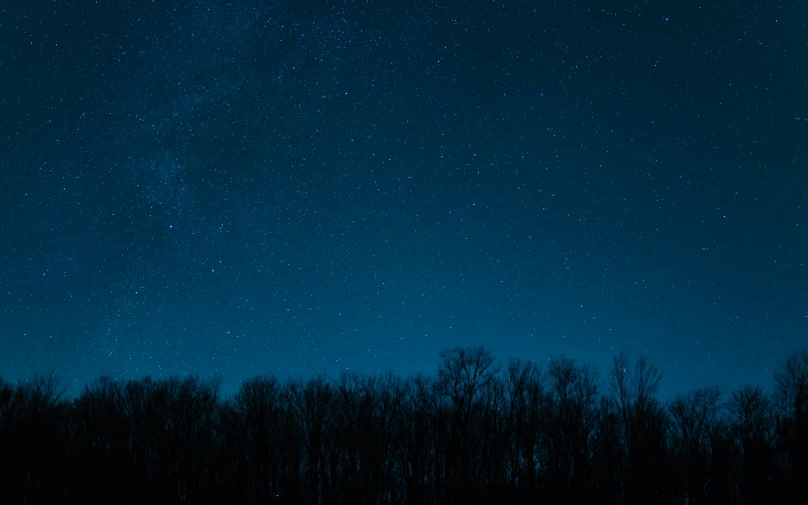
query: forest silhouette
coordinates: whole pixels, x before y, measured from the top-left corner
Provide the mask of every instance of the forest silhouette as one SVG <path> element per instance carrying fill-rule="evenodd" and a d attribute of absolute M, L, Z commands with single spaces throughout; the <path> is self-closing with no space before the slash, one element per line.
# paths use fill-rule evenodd
<path fill-rule="evenodd" d="M 392 373 L 369 376 L 346 372 L 333 380 L 322 376 L 281 382 L 265 375 L 245 381 L 233 398 L 221 399 L 217 382 L 196 377 L 121 381 L 103 376 L 69 399 L 54 373 L 21 384 L 0 383 L 0 503 L 33 505 L 62 503 L 179 504 L 532 504 L 576 503 L 641 505 L 808 504 L 808 350 L 795 350 L 777 366 L 771 395 L 758 386 L 744 386 L 724 394 L 709 386 L 680 394 L 663 403 L 656 396 L 663 373 L 644 358 L 633 361 L 620 352 L 606 374 L 561 355 L 540 368 L 534 361 L 513 360 L 501 365 L 488 349 L 459 347 L 442 351 L 436 376 L 399 377 Z"/>

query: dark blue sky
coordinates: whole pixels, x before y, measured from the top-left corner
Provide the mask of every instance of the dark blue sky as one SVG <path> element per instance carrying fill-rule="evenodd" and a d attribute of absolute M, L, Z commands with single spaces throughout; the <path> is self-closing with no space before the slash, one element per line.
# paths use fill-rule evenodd
<path fill-rule="evenodd" d="M 663 392 L 709 385 L 767 384 L 775 362 L 808 341 L 808 168 L 805 144 L 808 121 L 808 8 L 801 2 L 508 2 L 311 2 L 71 1 L 9 2 L 0 13 L 0 374 L 14 381 L 51 368 L 77 387 L 103 373 L 119 377 L 222 373 L 226 390 L 252 375 L 304 376 L 349 368 L 360 372 L 435 370 L 440 347 L 483 344 L 499 355 L 544 361 L 563 353 L 604 369 L 621 346 L 633 356 L 644 354 L 666 372 Z"/>

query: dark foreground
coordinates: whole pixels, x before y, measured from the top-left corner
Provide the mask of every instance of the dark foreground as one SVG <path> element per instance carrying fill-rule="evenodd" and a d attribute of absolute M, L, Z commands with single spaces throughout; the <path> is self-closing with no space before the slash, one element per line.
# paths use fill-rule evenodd
<path fill-rule="evenodd" d="M 490 503 L 697 504 L 808 504 L 808 351 L 794 351 L 775 373 L 776 389 L 772 397 L 753 385 L 724 394 L 708 387 L 685 393 L 664 406 L 654 397 L 662 374 L 643 359 L 633 363 L 619 355 L 607 378 L 566 358 L 554 360 L 543 372 L 531 362 L 512 361 L 501 370 L 486 350 L 460 348 L 443 352 L 440 369 L 435 377 L 360 376 L 347 374 L 332 382 L 320 377 L 281 384 L 269 376 L 248 380 L 231 402 L 220 401 L 215 382 L 196 378 L 118 382 L 107 377 L 97 380 L 75 399 L 65 399 L 53 374 L 16 386 L 0 383 L 0 504 L 104 503 L 217 504 L 287 503 L 292 504 L 485 504 Z"/>

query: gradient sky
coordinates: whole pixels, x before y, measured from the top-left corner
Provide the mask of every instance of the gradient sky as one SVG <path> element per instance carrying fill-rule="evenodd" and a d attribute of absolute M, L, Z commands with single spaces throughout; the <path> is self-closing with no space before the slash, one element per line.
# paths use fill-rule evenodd
<path fill-rule="evenodd" d="M 62 0 L 53 2 L 4 2 L 0 11 L 0 374 L 12 381 L 53 369 L 76 388 L 105 372 L 118 378 L 221 373 L 227 391 L 254 374 L 306 377 L 319 372 L 435 371 L 441 346 L 484 344 L 503 359 L 512 356 L 543 362 L 563 353 L 604 370 L 621 346 L 633 356 L 644 354 L 666 372 L 663 391 L 682 391 L 708 383 L 726 389 L 745 383 L 768 384 L 777 361 L 808 342 L 808 155 L 808 6 L 795 0 L 706 2 L 460 1 L 445 2 Z"/>

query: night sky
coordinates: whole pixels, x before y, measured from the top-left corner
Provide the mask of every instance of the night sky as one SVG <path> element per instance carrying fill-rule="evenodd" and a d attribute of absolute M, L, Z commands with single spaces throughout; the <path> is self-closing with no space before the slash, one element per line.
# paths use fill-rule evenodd
<path fill-rule="evenodd" d="M 76 390 L 103 373 L 120 378 L 221 373 L 225 393 L 255 374 L 308 377 L 318 372 L 435 372 L 441 347 L 484 344 L 504 360 L 510 356 L 545 361 L 562 353 L 604 370 L 621 346 L 633 357 L 644 354 L 664 371 L 663 393 L 710 385 L 770 384 L 771 370 L 791 349 L 808 343 L 808 4 L 797 0 L 696 2 L 472 1 L 267 1 L 62 0 L 1 2 L 0 8 L 0 375 L 16 381 L 53 369 Z"/>

